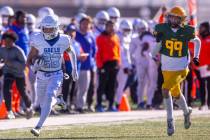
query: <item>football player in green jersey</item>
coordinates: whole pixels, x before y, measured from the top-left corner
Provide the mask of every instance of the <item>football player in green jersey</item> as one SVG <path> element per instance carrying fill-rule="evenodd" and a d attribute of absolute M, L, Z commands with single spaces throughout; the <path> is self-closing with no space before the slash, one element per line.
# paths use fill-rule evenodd
<path fill-rule="evenodd" d="M 189 53 L 188 44 L 190 41 L 194 42 L 195 49 L 193 61 L 196 65 L 200 65 L 198 60 L 200 49 L 200 41 L 195 35 L 195 29 L 189 25 L 185 25 L 184 23 L 186 16 L 185 10 L 182 7 L 176 6 L 171 9 L 167 15 L 167 19 L 166 23 L 156 25 L 154 33 L 156 37 L 158 44 L 157 51 L 158 47 L 161 55 L 161 68 L 164 80 L 162 87 L 162 91 L 165 105 L 167 113 L 167 135 L 172 136 L 175 130 L 173 114 L 173 104 L 172 97 L 174 97 L 175 101 L 184 112 L 184 126 L 186 129 L 190 128 L 191 122 L 190 117 L 192 110 L 191 108 L 187 106 L 186 101 L 181 91 L 180 86 L 181 82 L 185 79 L 188 73 L 188 65 L 190 60 L 189 57 L 190 57 Z"/>

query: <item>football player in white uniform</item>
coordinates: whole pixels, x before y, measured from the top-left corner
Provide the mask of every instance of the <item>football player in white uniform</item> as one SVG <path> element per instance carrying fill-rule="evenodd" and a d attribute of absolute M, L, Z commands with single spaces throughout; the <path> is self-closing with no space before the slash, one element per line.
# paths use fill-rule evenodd
<path fill-rule="evenodd" d="M 140 20 L 138 24 L 136 25 L 136 29 L 138 33 L 138 36 L 134 37 L 131 42 L 130 49 L 133 63 L 135 66 L 137 71 L 138 85 L 137 89 L 138 99 L 138 107 L 139 109 L 143 109 L 145 108 L 144 103 L 144 99 L 143 97 L 146 86 L 147 88 L 147 108 L 149 109 L 151 108 L 152 100 L 156 88 L 157 76 L 157 67 L 153 59 L 152 58 L 151 52 L 153 48 L 156 44 L 156 41 L 152 34 L 148 32 L 148 25 L 145 20 Z"/>
<path fill-rule="evenodd" d="M 14 10 L 9 6 L 5 6 L 1 8 L 0 11 L 1 18 L 2 22 L 3 29 L 2 30 L 4 33 L 6 31 L 9 25 L 9 21 L 12 16 L 14 16 Z"/>
<path fill-rule="evenodd" d="M 129 48 L 131 40 L 132 34 L 132 24 L 127 20 L 122 20 L 120 24 L 119 31 L 118 35 L 120 39 L 121 61 L 121 66 L 119 71 L 117 75 L 118 88 L 117 88 L 115 101 L 117 104 L 116 106 L 118 110 L 118 108 L 121 101 L 122 96 L 124 91 L 124 88 L 126 84 L 126 82 L 131 71 L 131 61 Z"/>
<path fill-rule="evenodd" d="M 32 14 L 27 14 L 26 19 L 27 27 L 29 31 L 29 35 L 32 35 L 34 33 L 40 32 L 40 30 L 36 28 L 36 17 Z"/>
<path fill-rule="evenodd" d="M 94 24 L 95 22 L 94 31 L 93 29 L 95 40 L 99 34 L 100 35 L 105 29 L 105 26 L 108 20 L 109 20 L 109 16 L 107 12 L 103 10 L 100 11 L 96 14 Z"/>
<path fill-rule="evenodd" d="M 78 78 L 76 63 L 76 56 L 74 51 L 71 46 L 70 38 L 68 36 L 59 33 L 59 27 L 58 20 L 54 15 L 45 16 L 41 22 L 41 32 L 32 36 L 30 44 L 31 46 L 31 50 L 28 57 L 27 61 L 27 65 L 32 65 L 36 73 L 37 87 L 36 85 L 37 95 L 38 99 L 37 100 L 41 108 L 41 113 L 39 121 L 36 126 L 36 127 L 31 130 L 31 133 L 35 135 L 35 136 L 39 136 L 42 127 L 51 110 L 52 106 L 59 102 L 58 98 L 56 98 L 56 94 L 62 83 L 63 77 L 63 73 L 61 69 L 63 52 L 67 51 L 71 59 L 72 67 L 72 74 L 73 80 L 77 80 Z"/>
<path fill-rule="evenodd" d="M 31 94 L 31 98 L 32 100 L 33 106 L 35 109 L 35 111 L 37 107 L 38 109 L 38 105 L 36 105 L 37 101 L 37 96 L 35 86 L 36 82 L 34 81 L 36 81 L 36 77 L 35 73 L 30 69 L 32 68 L 29 68 L 29 76 L 25 77 L 28 79 L 26 79 L 26 83 L 27 87 Z M 36 27 L 36 17 L 32 14 L 27 14 L 26 19 L 26 24 L 29 32 L 29 36 L 30 38 L 35 34 L 39 33 L 41 31 L 37 28 Z"/>
<path fill-rule="evenodd" d="M 138 30 L 139 26 L 139 23 L 143 20 L 139 18 L 137 18 L 133 20 L 132 24 L 133 28 L 132 37 L 134 38 L 138 36 L 139 36 Z"/>
<path fill-rule="evenodd" d="M 111 21 L 115 23 L 115 30 L 117 33 L 119 29 L 119 25 L 120 13 L 119 9 L 115 7 L 110 7 L 107 11 L 109 15 Z"/>

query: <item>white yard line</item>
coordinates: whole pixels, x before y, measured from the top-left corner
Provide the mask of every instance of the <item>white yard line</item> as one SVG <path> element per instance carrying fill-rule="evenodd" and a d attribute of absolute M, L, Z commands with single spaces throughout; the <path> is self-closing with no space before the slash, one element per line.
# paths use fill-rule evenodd
<path fill-rule="evenodd" d="M 165 110 L 153 110 L 151 111 L 141 111 L 121 112 L 116 112 L 110 113 L 112 112 L 100 113 L 85 114 L 69 115 L 62 115 L 54 117 L 50 117 L 46 119 L 48 120 L 46 121 L 44 126 L 56 126 L 63 125 L 82 124 L 86 124 L 116 122 L 134 120 L 144 120 L 159 119 L 165 118 L 166 114 Z M 38 117 L 27 120 L 23 118 L 19 118 L 12 120 L 0 120 L 0 130 L 16 129 L 23 128 L 34 127 L 38 121 Z M 210 111 L 206 110 L 204 111 L 199 111 L 195 109 L 194 108 L 192 116 L 197 116 L 208 115 L 210 118 Z M 174 111 L 174 116 L 181 116 L 183 115 L 182 111 Z"/>

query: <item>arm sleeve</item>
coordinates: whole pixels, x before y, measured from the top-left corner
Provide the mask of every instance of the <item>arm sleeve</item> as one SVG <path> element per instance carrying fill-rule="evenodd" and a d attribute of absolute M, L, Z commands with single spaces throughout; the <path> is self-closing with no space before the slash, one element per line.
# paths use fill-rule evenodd
<path fill-rule="evenodd" d="M 122 67 L 125 68 L 130 68 L 130 57 L 129 50 L 124 48 L 122 50 L 121 48 L 121 53 L 122 63 Z"/>
<path fill-rule="evenodd" d="M 72 67 L 73 70 L 77 70 L 77 59 L 75 51 L 73 47 L 72 46 L 70 38 L 68 38 L 68 49 L 67 47 L 66 51 L 68 54 L 69 55 Z"/>
<path fill-rule="evenodd" d="M 131 63 L 134 64 L 135 64 L 135 51 L 137 50 L 137 46 L 136 46 L 134 38 L 133 40 L 132 38 L 129 49 L 131 59 Z"/>
<path fill-rule="evenodd" d="M 200 50 L 201 46 L 201 42 L 199 38 L 198 37 L 194 37 L 196 38 L 189 40 L 192 42 L 193 42 L 195 47 L 194 48 L 194 58 L 199 58 Z"/>

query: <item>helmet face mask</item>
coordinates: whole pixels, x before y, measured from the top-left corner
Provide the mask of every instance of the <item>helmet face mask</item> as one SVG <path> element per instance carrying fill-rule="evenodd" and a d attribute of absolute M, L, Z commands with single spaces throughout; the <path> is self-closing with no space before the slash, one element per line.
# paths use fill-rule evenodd
<path fill-rule="evenodd" d="M 107 20 L 105 19 L 98 19 L 97 24 L 104 24 L 104 26 L 107 22 Z"/>
<path fill-rule="evenodd" d="M 111 17 L 110 15 L 110 20 L 115 23 L 119 22 L 118 21 L 118 17 Z"/>
<path fill-rule="evenodd" d="M 132 31 L 131 29 L 123 29 L 123 31 L 122 31 L 124 36 L 128 36 L 131 35 Z"/>
<path fill-rule="evenodd" d="M 178 16 L 170 15 L 168 15 L 167 20 L 168 18 L 168 22 L 172 28 L 179 28 L 177 27 L 181 26 L 182 22 L 182 18 Z"/>
<path fill-rule="evenodd" d="M 138 34 L 140 35 L 144 32 L 148 30 L 146 28 L 142 27 L 143 28 L 138 28 L 137 31 Z"/>
<path fill-rule="evenodd" d="M 2 18 L 2 24 L 3 26 L 7 26 L 9 22 L 9 16 L 3 15 Z"/>
<path fill-rule="evenodd" d="M 138 23 L 137 23 L 135 28 L 136 32 L 137 34 L 138 32 L 139 37 L 143 32 L 148 31 L 148 27 L 149 29 L 148 24 L 145 20 L 139 20 Z"/>
<path fill-rule="evenodd" d="M 58 19 L 53 16 L 47 16 L 44 18 L 43 19 L 41 23 L 41 29 L 44 35 L 44 37 L 46 40 L 50 40 L 55 38 L 55 36 L 56 38 L 59 32 L 59 28 Z"/>
<path fill-rule="evenodd" d="M 105 30 L 105 28 L 107 21 L 106 19 L 97 19 L 96 27 L 100 30 L 103 31 Z"/>
<path fill-rule="evenodd" d="M 132 25 L 131 22 L 130 22 L 127 20 L 122 20 L 119 27 L 120 28 L 120 32 L 121 32 L 123 36 L 127 36 L 131 35 L 133 27 L 132 29 Z"/>
<path fill-rule="evenodd" d="M 27 22 L 27 27 L 29 31 L 33 31 L 35 28 L 35 24 Z"/>
<path fill-rule="evenodd" d="M 42 27 L 42 31 L 46 40 L 50 40 L 56 37 L 57 37 L 58 33 L 58 28 L 54 27 Z"/>

